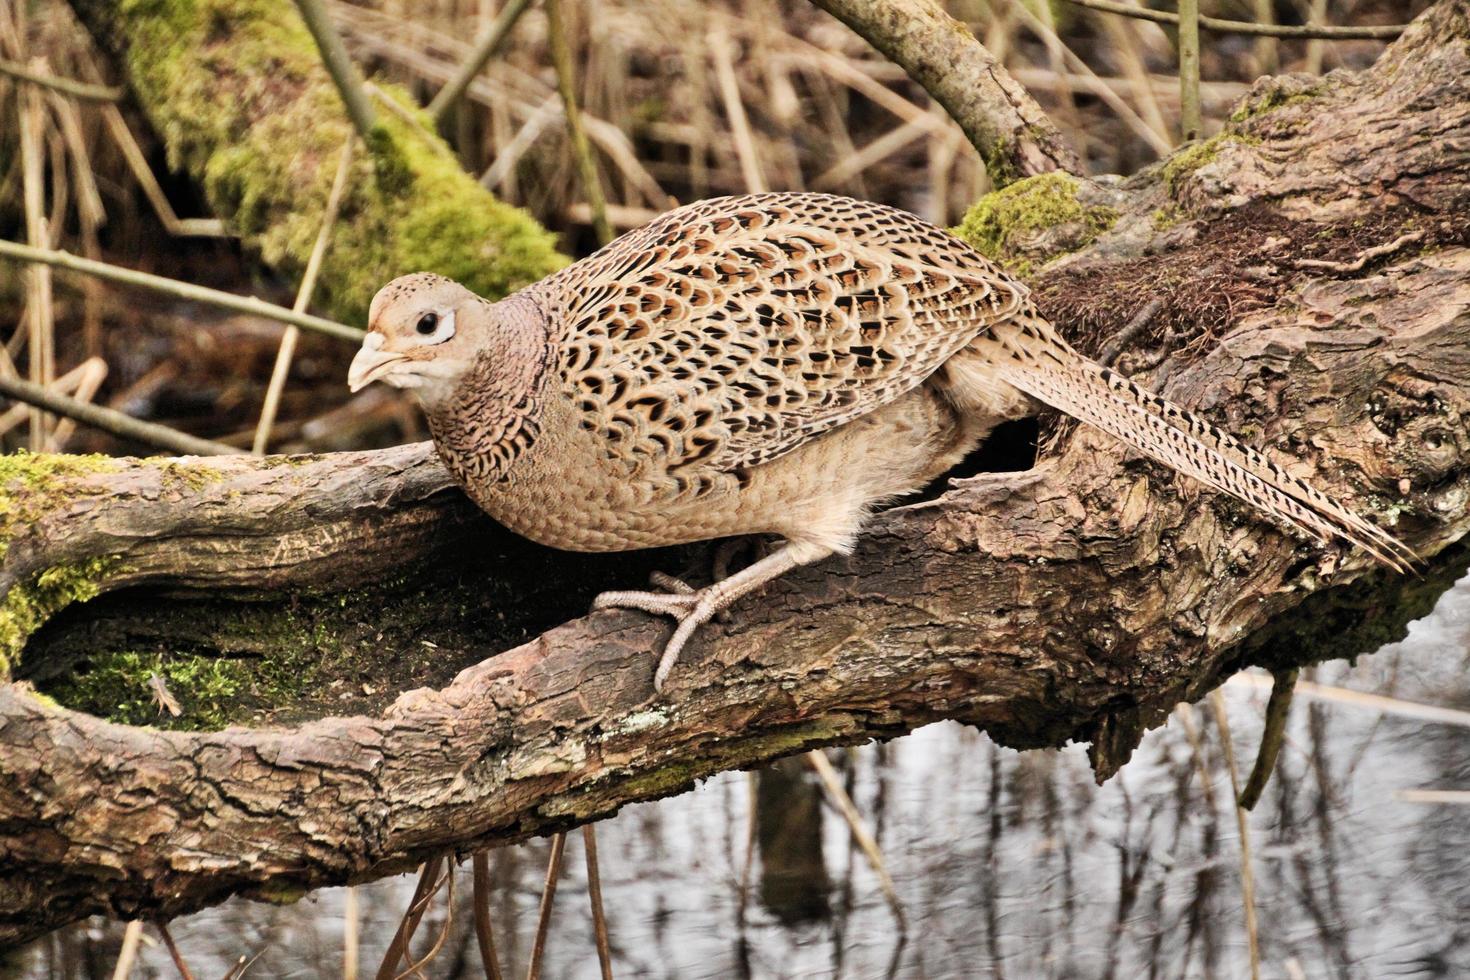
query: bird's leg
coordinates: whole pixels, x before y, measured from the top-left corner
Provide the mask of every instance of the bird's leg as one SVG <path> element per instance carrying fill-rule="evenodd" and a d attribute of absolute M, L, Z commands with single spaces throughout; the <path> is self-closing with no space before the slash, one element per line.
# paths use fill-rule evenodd
<path fill-rule="evenodd" d="M 814 562 L 830 554 L 830 549 L 810 542 L 788 542 L 776 551 L 738 572 L 697 591 L 683 592 L 677 580 L 664 580 L 676 590 L 672 594 L 663 592 L 621 591 L 603 593 L 594 600 L 592 609 L 629 608 L 674 618 L 678 625 L 665 647 L 655 674 L 654 687 L 660 692 L 683 647 L 695 630 L 741 597 L 796 567 Z"/>

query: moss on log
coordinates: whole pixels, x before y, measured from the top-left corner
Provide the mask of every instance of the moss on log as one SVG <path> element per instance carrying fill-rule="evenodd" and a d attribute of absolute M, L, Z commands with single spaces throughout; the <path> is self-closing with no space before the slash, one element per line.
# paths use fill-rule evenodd
<path fill-rule="evenodd" d="M 354 131 L 310 36 L 290 0 L 75 0 L 72 6 L 102 48 L 118 60 L 137 99 L 164 142 L 171 164 L 198 180 L 214 212 L 270 267 L 292 278 L 301 274 L 316 237 L 341 148 Z M 317 304 L 344 322 L 360 321 L 375 290 L 387 280 L 412 271 L 434 271 L 461 281 L 482 295 L 499 297 L 564 265 L 550 234 L 525 212 L 498 200 L 464 171 L 428 121 L 399 90 L 383 84 L 382 91 L 420 122 L 412 125 L 398 111 L 380 110 L 370 155 L 360 153 L 320 276 Z"/>

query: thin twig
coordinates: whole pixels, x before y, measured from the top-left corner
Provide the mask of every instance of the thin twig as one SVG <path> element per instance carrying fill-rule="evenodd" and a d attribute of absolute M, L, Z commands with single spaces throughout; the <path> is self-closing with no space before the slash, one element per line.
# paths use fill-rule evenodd
<path fill-rule="evenodd" d="M 487 850 L 481 850 L 472 855 L 473 881 L 473 910 L 477 941 L 483 967 L 488 980 L 503 980 L 495 945 L 489 906 L 491 880 Z"/>
<path fill-rule="evenodd" d="M 756 774 L 752 771 L 747 773 L 746 788 L 747 805 L 746 810 L 746 829 L 739 887 L 740 891 L 739 917 L 743 922 L 745 909 L 748 902 L 748 895 L 758 831 L 758 782 Z"/>
<path fill-rule="evenodd" d="M 52 390 L 60 390 L 82 403 L 91 404 L 108 374 L 108 366 L 102 358 L 93 355 L 53 383 Z M 76 420 L 63 418 L 52 433 L 52 444 L 55 452 L 63 452 L 76 427 Z M 0 416 L 0 432 L 4 429 L 5 416 Z M 72 386 L 72 391 L 66 391 L 63 387 L 64 382 Z"/>
<path fill-rule="evenodd" d="M 1341 273 L 1352 273 L 1360 271 L 1372 260 L 1396 253 L 1407 245 L 1418 242 L 1424 238 L 1424 232 L 1421 230 L 1404 234 L 1391 242 L 1378 245 L 1366 249 L 1350 262 L 1312 259 L 1297 259 L 1292 263 L 1296 268 L 1318 270 Z"/>
<path fill-rule="evenodd" d="M 1087 80 L 1092 92 L 1117 113 L 1118 117 L 1162 157 L 1166 155 L 1174 148 L 1142 118 L 1125 99 L 1121 97 L 1099 78 L 1089 64 L 1068 47 L 1065 42 L 1058 38 L 1064 59 Z M 1034 14 L 1023 4 L 1017 4 L 1013 9 L 1026 26 L 1044 40 L 1056 36 L 1046 23 Z"/>
<path fill-rule="evenodd" d="M 1251 852 L 1248 815 L 1246 809 L 1237 804 L 1235 808 L 1240 846 L 1240 878 L 1252 980 L 1260 980 L 1260 958 L 1258 924 L 1255 903 L 1255 891 Z M 1216 688 L 1210 695 L 1211 706 L 1216 722 L 1232 790 L 1232 801 L 1239 799 L 1241 794 L 1225 702 L 1220 689 Z"/>
<path fill-rule="evenodd" d="M 150 166 L 118 107 L 113 104 L 102 108 L 102 117 L 105 125 L 157 217 L 170 235 L 182 237 L 231 237 L 223 222 L 216 218 L 179 218 L 169 202 Z"/>
<path fill-rule="evenodd" d="M 1401 699 L 1306 681 L 1298 681 L 1294 691 L 1297 696 L 1349 705 L 1414 720 L 1470 728 L 1470 711 L 1407 701 Z M 1255 673 L 1244 672 L 1232 676 L 1227 683 L 1234 686 L 1266 687 L 1273 683 L 1270 679 Z"/>
<path fill-rule="evenodd" d="M 1405 789 L 1396 791 L 1395 797 L 1403 802 L 1420 803 L 1436 803 L 1465 805 L 1470 804 L 1470 790 Z"/>
<path fill-rule="evenodd" d="M 1178 58 L 1179 62 L 1182 140 L 1186 142 L 1196 139 L 1201 135 L 1202 125 L 1200 102 L 1200 73 L 1199 0 L 1178 0 Z"/>
<path fill-rule="evenodd" d="M 556 116 L 560 99 L 559 94 L 553 93 L 534 109 L 509 142 L 498 151 L 494 160 L 480 177 L 479 182 L 487 188 L 498 188 L 513 172 L 522 157 Z"/>
<path fill-rule="evenodd" d="M 536 932 L 527 972 L 527 980 L 536 980 L 540 977 L 541 963 L 549 928 L 552 909 L 565 846 L 565 833 L 557 833 L 552 837 L 551 850 L 544 886 L 539 908 Z"/>
<path fill-rule="evenodd" d="M 50 245 L 44 207 L 44 172 L 42 160 L 42 94 L 35 88 L 17 90 L 23 185 L 24 213 L 27 237 L 31 246 L 44 248 Z M 55 340 L 50 269 L 38 266 L 31 269 L 26 277 L 28 366 L 30 382 L 45 388 L 54 381 Z M 37 408 L 30 413 L 30 447 L 34 452 L 49 449 L 51 421 Z"/>
<path fill-rule="evenodd" d="M 355 64 L 351 60 L 341 39 L 325 10 L 320 0 L 293 0 L 316 43 L 326 69 L 338 91 L 348 115 L 359 135 L 370 148 L 373 144 L 373 131 L 376 125 L 375 113 L 363 89 L 363 79 Z"/>
<path fill-rule="evenodd" d="M 264 948 L 248 958 L 242 954 L 229 972 L 225 975 L 224 980 L 241 980 L 249 969 L 264 953 Z"/>
<path fill-rule="evenodd" d="M 363 339 L 363 331 L 340 323 L 303 313 L 299 313 L 254 297 L 242 296 L 81 257 L 61 250 L 35 248 L 22 244 L 0 239 L 0 257 L 45 264 L 119 283 L 138 287 L 240 313 L 271 319 L 357 343 Z"/>
<path fill-rule="evenodd" d="M 1123 329 L 1103 346 L 1098 357 L 1098 362 L 1105 366 L 1111 366 L 1123 349 L 1145 331 L 1162 309 L 1164 304 L 1164 296 L 1156 296 L 1140 309 Z"/>
<path fill-rule="evenodd" d="M 394 980 L 398 973 L 399 961 L 408 962 L 408 946 L 430 899 L 441 883 L 438 873 L 442 858 L 436 856 L 426 861 L 422 868 L 415 890 L 376 974 L 376 980 Z"/>
<path fill-rule="evenodd" d="M 360 959 L 359 924 L 359 901 L 357 887 L 349 886 L 345 889 L 343 913 L 343 957 L 342 976 L 343 980 L 357 980 Z"/>
<path fill-rule="evenodd" d="M 0 376 L 0 396 L 5 396 L 125 438 L 141 442 L 184 455 L 217 455 L 238 454 L 240 450 L 226 444 L 196 437 L 165 426 L 137 419 L 112 409 L 80 401 L 22 379 Z"/>
<path fill-rule="evenodd" d="M 602 980 L 613 980 L 609 935 L 602 898 L 596 839 L 594 826 L 589 823 L 582 826 L 587 873 L 589 897 L 594 927 L 594 932 Z"/>
<path fill-rule="evenodd" d="M 1404 31 L 1408 25 L 1335 26 L 1263 24 L 1200 16 L 1199 27 L 1216 32 L 1283 38 L 1342 40 L 1357 39 L 1392 40 Z M 1067 0 L 1067 2 L 1090 9 L 1170 25 L 1179 25 L 1180 14 L 1132 6 L 1112 0 Z"/>
<path fill-rule="evenodd" d="M 1140 114 L 1162 140 L 1171 141 L 1171 131 L 1160 103 L 1160 95 L 1150 80 L 1145 56 L 1141 48 L 1138 22 L 1103 15 L 1099 19 L 1118 53 L 1118 60 L 1125 78 L 1118 80 L 1127 83 L 1138 102 Z M 1013 71 L 1018 80 L 1025 84 L 1030 84 L 1024 72 Z M 1171 79 L 1171 89 L 1177 93 L 1177 79 Z M 1111 80 L 1103 78 L 1104 83 L 1112 84 Z"/>
<path fill-rule="evenodd" d="M 310 301 L 340 208 L 352 162 L 353 140 L 350 136 L 343 144 L 336 172 L 325 207 L 321 224 L 292 308 L 295 313 L 304 313 Z M 283 334 L 252 445 L 252 453 L 259 456 L 265 453 L 299 337 L 299 328 L 288 324 Z"/>
<path fill-rule="evenodd" d="M 613 233 L 606 214 L 606 200 L 576 98 L 574 71 L 569 41 L 562 12 L 561 0 L 545 0 L 545 9 L 547 13 L 550 51 L 557 78 L 557 85 L 563 103 L 572 149 L 591 209 L 594 229 L 600 245 L 612 241 Z"/>
<path fill-rule="evenodd" d="M 112 980 L 126 980 L 131 974 L 145 923 L 141 920 L 133 920 L 128 922 L 125 929 L 121 948 L 112 976 Z"/>
<path fill-rule="evenodd" d="M 1256 759 L 1245 786 L 1239 797 L 1239 806 L 1246 810 L 1253 810 L 1266 786 L 1275 767 L 1284 740 L 1286 724 L 1294 688 L 1300 675 L 1297 667 L 1273 673 L 1273 685 L 1267 705 L 1262 736 Z"/>
<path fill-rule="evenodd" d="M 18 80 L 40 86 L 80 99 L 90 101 L 119 102 L 126 96 L 122 88 L 97 85 L 32 70 L 7 59 L 0 58 L 0 73 Z"/>
<path fill-rule="evenodd" d="M 427 108 L 428 113 L 435 122 L 439 122 L 459 99 L 490 58 L 495 56 L 501 49 L 521 16 L 530 5 L 531 0 L 509 0 L 486 31 L 476 40 L 474 50 L 456 71 L 454 75 L 439 91 Z"/>
<path fill-rule="evenodd" d="M 455 869 L 453 860 L 448 858 L 445 862 L 445 874 L 435 884 L 429 895 L 425 900 L 425 911 L 431 898 L 439 891 L 441 884 L 446 885 L 446 904 L 444 921 L 437 938 L 429 950 L 418 960 L 408 963 L 404 970 L 395 975 L 394 980 L 403 980 L 412 975 L 423 976 L 422 969 L 438 955 L 446 941 L 453 921 Z M 405 959 L 407 951 L 407 942 L 405 942 Z"/>
<path fill-rule="evenodd" d="M 177 970 L 183 980 L 193 980 L 193 976 L 185 962 L 165 923 L 157 922 L 156 927 L 161 936 Z"/>
<path fill-rule="evenodd" d="M 416 109 L 411 108 L 371 81 L 364 81 L 363 90 L 374 100 L 400 119 L 422 138 L 424 145 L 443 158 L 455 161 L 458 167 L 458 158 L 449 145 L 428 127 L 424 123 L 416 113 Z"/>
<path fill-rule="evenodd" d="M 1278 74 L 1279 70 L 1279 39 L 1267 34 L 1258 35 L 1253 47 L 1253 52 L 1255 60 L 1254 71 L 1257 75 Z M 1254 9 L 1256 23 L 1260 25 L 1275 25 L 1274 0 L 1255 0 Z"/>
<path fill-rule="evenodd" d="M 812 750 L 805 755 L 808 763 L 818 776 L 829 800 L 844 817 L 854 838 L 862 849 L 878 879 L 895 917 L 901 934 L 906 933 L 906 917 L 891 877 L 888 872 L 879 846 L 868 830 L 849 795 L 843 786 L 833 766 L 821 750 Z"/>
<path fill-rule="evenodd" d="M 768 190 L 759 157 L 758 150 L 740 94 L 731 54 L 732 41 L 721 25 L 711 31 L 708 37 L 708 44 L 721 96 L 731 128 L 746 189 L 750 194 Z"/>

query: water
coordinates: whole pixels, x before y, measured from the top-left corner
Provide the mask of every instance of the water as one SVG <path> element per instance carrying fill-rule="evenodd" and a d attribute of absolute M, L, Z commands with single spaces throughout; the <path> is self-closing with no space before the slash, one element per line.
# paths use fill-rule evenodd
<path fill-rule="evenodd" d="M 1241 891 L 1240 840 L 1218 731 L 1206 704 L 1147 736 L 1130 766 L 1101 789 L 1093 784 L 1083 748 L 1017 753 L 957 724 L 934 725 L 892 743 L 829 753 L 880 846 L 909 925 L 903 938 L 876 876 L 804 761 L 791 759 L 767 774 L 724 773 L 682 797 L 629 808 L 597 827 L 602 879 L 617 977 L 756 977 L 1232 978 L 1249 976 L 1249 946 Z M 1249 821 L 1263 978 L 1418 978 L 1470 976 L 1470 805 L 1406 801 L 1400 791 L 1425 788 L 1470 790 L 1470 726 L 1425 721 L 1342 702 L 1298 697 L 1277 773 Z M 250 977 L 340 976 L 345 889 L 328 889 L 285 909 L 237 900 L 174 923 L 172 931 L 196 977 L 222 977 L 239 955 L 258 956 Z M 1332 663 L 1308 675 L 1315 682 L 1448 707 L 1470 709 L 1470 583 L 1467 577 L 1405 639 L 1352 666 Z M 507 976 L 524 976 L 549 845 L 538 841 L 495 852 L 493 919 Z M 580 833 L 572 835 L 552 917 L 543 977 L 598 977 Z M 109 976 L 122 927 L 98 921 L 59 933 L 34 947 L 25 976 Z M 361 974 L 372 977 L 415 885 L 410 876 L 359 887 Z M 423 972 L 428 977 L 481 976 L 469 909 L 469 868 L 461 868 L 444 946 Z M 1267 691 L 1238 680 L 1224 688 L 1237 762 L 1246 771 L 1254 755 Z M 414 951 L 421 956 L 447 925 L 442 893 L 419 929 Z M 174 976 L 160 945 L 143 949 L 135 976 Z"/>

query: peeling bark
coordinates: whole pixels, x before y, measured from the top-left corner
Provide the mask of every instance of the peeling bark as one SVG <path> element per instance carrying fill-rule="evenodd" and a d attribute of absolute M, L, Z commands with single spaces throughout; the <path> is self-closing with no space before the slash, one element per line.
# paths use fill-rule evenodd
<path fill-rule="evenodd" d="M 268 897 L 395 872 L 432 853 L 516 840 L 605 816 L 628 803 L 680 792 L 702 777 L 814 747 L 893 736 L 941 718 L 971 722 L 1012 746 L 1045 746 L 1088 737 L 1099 774 L 1111 772 L 1178 699 L 1195 699 L 1245 663 L 1278 666 L 1357 653 L 1395 635 L 1467 561 L 1470 502 L 1470 245 L 1470 1 L 1448 0 L 1421 18 L 1372 70 L 1305 86 L 1277 79 L 1257 86 L 1228 132 L 1128 181 L 1090 188 L 1119 213 L 1111 230 L 1033 278 L 1042 305 L 1094 350 L 1112 339 L 1120 366 L 1279 455 L 1396 531 L 1430 561 L 1424 577 L 1393 577 L 1355 555 L 1296 541 L 1230 501 L 1179 480 L 1088 429 L 1069 430 L 1032 470 L 960 477 L 941 496 L 880 514 L 855 555 L 796 571 L 695 639 L 662 700 L 652 694 L 653 652 L 669 626 L 636 613 L 609 612 L 574 620 L 494 656 L 496 615 L 575 580 L 589 588 L 632 584 L 629 565 L 515 545 L 461 500 L 424 447 L 294 460 L 214 460 L 168 468 L 143 460 L 11 486 L 9 514 L 22 513 L 0 567 L 9 595 L 49 568 L 106 557 L 94 587 L 114 595 L 76 606 L 30 639 L 19 669 L 23 677 L 75 654 L 83 635 L 105 643 L 144 609 L 292 608 L 318 599 L 369 625 L 358 647 L 419 645 L 413 630 L 374 641 L 371 625 L 415 608 L 434 623 L 435 659 L 467 666 L 442 687 L 410 690 L 371 715 L 325 717 L 293 727 L 174 733 L 116 725 L 47 704 L 19 684 L 0 689 L 0 941 L 20 941 L 88 913 L 170 917 L 237 894 Z M 153 640 L 217 641 L 163 619 Z M 1348 270 L 1360 255 L 1417 231 L 1411 243 Z M 491 598 L 467 609 L 449 580 Z"/>

